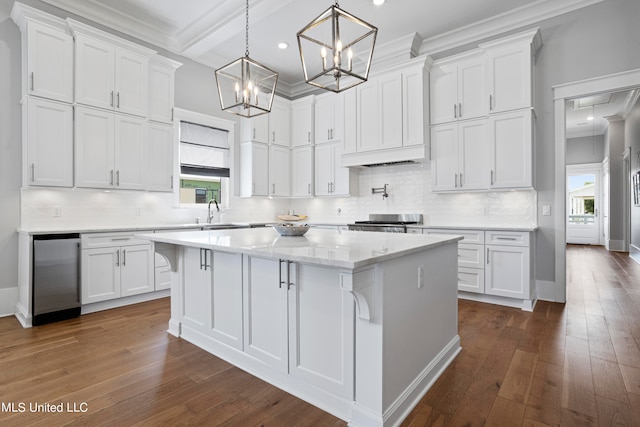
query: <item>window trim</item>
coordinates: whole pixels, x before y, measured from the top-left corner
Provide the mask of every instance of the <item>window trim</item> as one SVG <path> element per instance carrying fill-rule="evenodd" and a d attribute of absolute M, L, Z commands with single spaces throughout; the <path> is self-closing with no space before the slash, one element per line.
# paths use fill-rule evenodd
<path fill-rule="evenodd" d="M 180 157 L 180 123 L 184 121 L 204 126 L 212 127 L 227 131 L 227 135 L 229 143 L 229 163 L 231 171 L 228 183 L 228 189 L 223 189 L 221 206 L 226 208 L 230 208 L 231 195 L 234 190 L 234 176 L 236 175 L 234 158 L 235 136 L 235 127 L 236 123 L 234 121 L 179 108 L 174 108 L 174 120 L 173 124 L 174 130 L 174 160 L 173 165 L 174 175 L 174 183 L 173 205 L 179 208 L 200 208 L 203 206 L 196 204 L 180 204 L 180 176 L 181 172 Z"/>

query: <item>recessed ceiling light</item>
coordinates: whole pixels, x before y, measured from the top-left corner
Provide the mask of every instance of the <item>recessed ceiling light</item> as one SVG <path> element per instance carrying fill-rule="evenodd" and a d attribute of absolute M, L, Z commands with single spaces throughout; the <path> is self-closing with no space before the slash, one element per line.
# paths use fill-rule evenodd
<path fill-rule="evenodd" d="M 593 116 L 589 116 L 588 118 L 587 116 L 587 120 L 591 121 L 595 119 L 594 118 Z"/>
<path fill-rule="evenodd" d="M 385 3 L 385 0 L 373 0 L 373 4 L 377 6 L 379 6 Z"/>
<path fill-rule="evenodd" d="M 288 48 L 288 43 L 284 42 L 280 42 L 279 44 L 278 42 L 278 48 L 283 50 L 287 48 Z"/>

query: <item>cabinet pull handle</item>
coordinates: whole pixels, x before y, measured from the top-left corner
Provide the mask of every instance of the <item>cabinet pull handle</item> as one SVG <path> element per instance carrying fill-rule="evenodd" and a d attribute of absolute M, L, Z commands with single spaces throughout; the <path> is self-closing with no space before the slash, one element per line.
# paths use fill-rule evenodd
<path fill-rule="evenodd" d="M 119 110 L 120 106 L 120 92 L 118 92 L 117 95 L 117 107 Z"/>
<path fill-rule="evenodd" d="M 286 262 L 287 266 L 287 281 L 286 279 L 287 285 L 287 290 L 289 290 L 292 285 L 294 285 L 295 284 L 291 283 L 291 267 L 292 261 L 287 260 Z"/>
<path fill-rule="evenodd" d="M 256 137 L 256 130 L 254 126 L 253 131 L 253 139 L 257 138 Z"/>
<path fill-rule="evenodd" d="M 171 120 L 173 123 L 174 119 L 174 109 L 172 106 L 171 111 Z"/>
<path fill-rule="evenodd" d="M 309 130 L 308 135 L 308 142 L 311 142 L 310 139 L 311 132 Z"/>
<path fill-rule="evenodd" d="M 511 241 L 515 241 L 518 240 L 514 237 L 496 237 L 496 240 L 502 240 Z"/>
<path fill-rule="evenodd" d="M 486 264 L 489 264 L 490 256 L 490 250 L 491 249 L 487 248 L 486 260 Z"/>
<path fill-rule="evenodd" d="M 116 172 L 116 186 L 120 186 L 119 171 L 118 169 Z"/>
<path fill-rule="evenodd" d="M 205 271 L 209 269 L 210 269 L 211 266 L 212 265 L 207 263 L 207 256 L 210 250 L 208 249 L 202 249 L 203 252 L 204 268 Z"/>
<path fill-rule="evenodd" d="M 272 142 L 275 142 L 276 138 L 275 140 L 275 131 L 273 131 L 272 134 Z"/>
<path fill-rule="evenodd" d="M 122 266 L 126 266 L 126 249 L 123 249 L 122 254 L 123 254 L 122 265 Z"/>
<path fill-rule="evenodd" d="M 490 180 L 490 184 L 493 185 L 494 183 L 494 172 L 495 171 L 491 170 Z"/>
<path fill-rule="evenodd" d="M 458 175 L 456 172 L 454 175 L 455 179 L 454 177 L 454 188 L 457 188 L 458 186 Z"/>
<path fill-rule="evenodd" d="M 458 105 L 454 104 L 454 118 L 457 118 L 457 106 Z"/>
<path fill-rule="evenodd" d="M 331 191 L 331 183 L 329 182 L 327 183 L 328 189 L 328 193 L 332 192 Z"/>
<path fill-rule="evenodd" d="M 461 189 L 463 186 L 463 174 L 461 173 L 459 173 L 459 185 Z"/>
<path fill-rule="evenodd" d="M 110 173 L 110 185 L 113 186 L 114 184 L 114 170 L 111 170 Z"/>
<path fill-rule="evenodd" d="M 172 174 L 170 177 L 170 187 L 172 191 L 174 189 L 173 176 Z"/>
<path fill-rule="evenodd" d="M 282 286 L 285 282 L 283 281 L 282 272 L 282 265 L 284 261 L 285 260 L 279 259 L 279 288 L 282 288 Z"/>
<path fill-rule="evenodd" d="M 200 268 L 202 271 L 203 267 L 203 249 L 201 248 L 200 247 L 199 252 L 200 260 L 199 258 L 200 264 Z"/>
<path fill-rule="evenodd" d="M 112 242 L 119 241 L 129 241 L 130 239 L 130 237 L 128 237 L 114 238 L 116 237 L 112 238 L 111 239 Z"/>
<path fill-rule="evenodd" d="M 309 182 L 308 187 L 308 194 L 311 194 L 311 186 Z"/>
<path fill-rule="evenodd" d="M 275 194 L 275 183 L 272 183 L 272 194 Z"/>
<path fill-rule="evenodd" d="M 460 118 L 462 118 L 463 114 L 462 113 L 462 106 L 460 102 L 458 105 L 458 113 Z"/>
<path fill-rule="evenodd" d="M 114 107 L 114 91 L 111 91 L 110 98 L 111 96 L 110 106 L 113 107 Z"/>
<path fill-rule="evenodd" d="M 34 89 L 34 72 L 31 72 L 31 76 L 30 74 L 31 80 L 31 91 L 35 90 Z"/>
<path fill-rule="evenodd" d="M 491 111 L 493 108 L 492 96 L 490 93 L 489 98 L 489 110 Z"/>
<path fill-rule="evenodd" d="M 120 249 L 116 250 L 116 266 L 120 266 L 120 250 L 118 250 Z"/>
<path fill-rule="evenodd" d="M 35 182 L 35 163 L 32 163 L 31 166 L 31 182 Z"/>

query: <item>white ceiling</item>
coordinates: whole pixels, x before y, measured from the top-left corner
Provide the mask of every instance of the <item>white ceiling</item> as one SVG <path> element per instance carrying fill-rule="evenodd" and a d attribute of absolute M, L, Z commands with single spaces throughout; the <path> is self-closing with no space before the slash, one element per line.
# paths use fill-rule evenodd
<path fill-rule="evenodd" d="M 47 3 L 175 53 L 217 68 L 245 54 L 245 2 L 241 0 L 42 0 Z M 420 54 L 455 47 L 466 42 L 488 37 L 601 1 L 597 0 L 389 0 L 382 6 L 374 6 L 371 0 L 344 0 L 338 4 L 341 8 L 379 28 L 377 47 L 416 33 L 422 41 Z M 279 92 L 291 94 L 295 85 L 304 86 L 296 36 L 298 31 L 332 5 L 332 1 L 288 0 L 251 0 L 249 8 L 250 21 L 249 44 L 251 57 L 278 72 L 279 76 Z M 278 42 L 286 42 L 290 47 L 284 51 L 277 48 Z"/>
<path fill-rule="evenodd" d="M 608 128 L 609 120 L 620 120 L 625 118 L 637 100 L 640 92 L 638 89 L 625 91 L 595 95 L 566 101 L 566 138 L 572 138 L 587 137 L 595 135 L 603 135 Z"/>

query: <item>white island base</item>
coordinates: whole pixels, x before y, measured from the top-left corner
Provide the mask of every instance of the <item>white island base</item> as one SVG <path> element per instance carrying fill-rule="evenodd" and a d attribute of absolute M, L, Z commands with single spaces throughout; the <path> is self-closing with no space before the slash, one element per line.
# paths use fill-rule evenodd
<path fill-rule="evenodd" d="M 171 292 L 171 318 L 168 332 L 194 344 L 240 368 L 356 426 L 395 426 L 402 421 L 461 350 L 457 327 L 457 243 L 459 237 L 396 235 L 390 233 L 340 232 L 332 230 L 311 230 L 303 237 L 280 238 L 271 228 L 244 230 L 204 231 L 143 235 L 155 241 L 156 251 L 166 257 L 171 264 L 174 276 Z"/>

